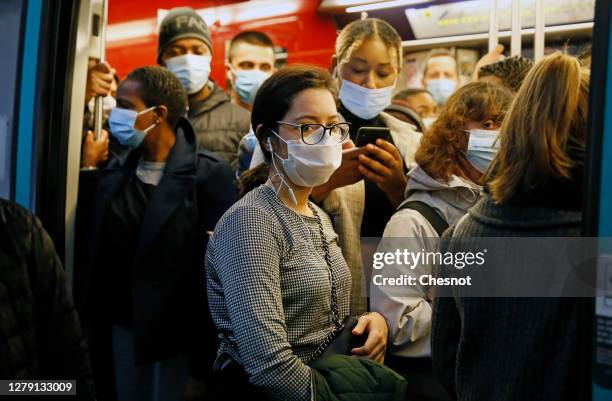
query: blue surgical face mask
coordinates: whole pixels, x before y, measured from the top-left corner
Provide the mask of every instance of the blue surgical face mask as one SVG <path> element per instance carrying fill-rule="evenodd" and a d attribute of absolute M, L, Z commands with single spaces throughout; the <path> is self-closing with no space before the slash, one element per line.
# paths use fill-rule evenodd
<path fill-rule="evenodd" d="M 457 81 L 448 79 L 441 78 L 439 79 L 431 79 L 426 82 L 427 89 L 432 95 L 435 101 L 441 106 L 452 94 L 456 90 L 457 86 Z"/>
<path fill-rule="evenodd" d="M 379 115 L 385 108 L 391 104 L 392 94 L 395 84 L 387 87 L 376 89 L 372 89 L 364 87 L 343 79 L 339 94 L 339 97 L 343 105 L 353 114 L 365 120 L 369 120 Z"/>
<path fill-rule="evenodd" d="M 207 56 L 188 54 L 187 54 L 171 58 L 165 61 L 166 67 L 173 73 L 174 73 L 183 85 L 188 95 L 194 94 L 200 91 L 204 86 L 208 82 L 211 70 L 211 57 Z"/>
<path fill-rule="evenodd" d="M 237 94 L 244 103 L 249 104 L 253 104 L 257 92 L 259 88 L 266 79 L 269 78 L 270 74 L 257 69 L 250 70 L 237 70 L 233 72 L 236 78 L 234 86 Z"/>
<path fill-rule="evenodd" d="M 112 110 L 108 121 L 112 134 L 120 144 L 132 148 L 137 148 L 142 142 L 149 131 L 157 125 L 157 122 L 148 127 L 144 130 L 140 131 L 135 128 L 135 122 L 138 116 L 155 109 L 158 106 L 154 106 L 139 112 L 134 110 L 116 107 Z"/>
<path fill-rule="evenodd" d="M 489 168 L 499 149 L 499 131 L 489 130 L 469 130 L 469 139 L 467 151 L 467 159 L 476 169 L 483 173 Z"/>

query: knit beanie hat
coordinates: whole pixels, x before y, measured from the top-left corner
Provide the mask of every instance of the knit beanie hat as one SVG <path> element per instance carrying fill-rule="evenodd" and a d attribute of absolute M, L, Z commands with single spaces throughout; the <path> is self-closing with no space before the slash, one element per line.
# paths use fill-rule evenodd
<path fill-rule="evenodd" d="M 170 10 L 161 23 L 158 42 L 158 55 L 157 62 L 161 65 L 161 57 L 166 48 L 173 42 L 179 39 L 186 38 L 194 38 L 202 40 L 208 46 L 212 54 L 212 45 L 210 29 L 200 15 L 195 12 L 191 7 L 178 7 Z"/>

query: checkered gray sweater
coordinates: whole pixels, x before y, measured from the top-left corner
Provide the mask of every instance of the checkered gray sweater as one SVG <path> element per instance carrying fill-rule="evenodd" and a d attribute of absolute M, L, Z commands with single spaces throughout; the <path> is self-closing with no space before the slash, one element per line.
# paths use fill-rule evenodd
<path fill-rule="evenodd" d="M 331 317 L 331 286 L 317 219 L 299 215 L 283 204 L 270 187 L 262 185 L 249 193 L 229 209 L 219 221 L 209 242 L 205 260 L 209 306 L 213 320 L 220 334 L 220 352 L 228 352 L 243 365 L 252 384 L 262 389 L 275 400 L 311 400 L 311 373 L 306 363 L 334 326 Z M 337 287 L 339 313 L 341 318 L 349 314 L 351 280 L 350 273 L 337 242 L 337 238 L 329 218 L 321 209 L 314 205 L 322 222 L 332 261 L 332 275 Z"/>

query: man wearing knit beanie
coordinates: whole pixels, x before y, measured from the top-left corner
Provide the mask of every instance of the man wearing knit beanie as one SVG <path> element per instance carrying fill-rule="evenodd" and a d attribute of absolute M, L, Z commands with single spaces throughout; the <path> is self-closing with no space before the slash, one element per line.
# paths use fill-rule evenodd
<path fill-rule="evenodd" d="M 236 167 L 238 145 L 243 136 L 248 132 L 250 124 L 250 115 L 246 110 L 231 103 L 230 98 L 227 93 L 210 79 L 211 64 L 213 49 L 210 29 L 200 15 L 188 7 L 178 7 L 170 10 L 161 23 L 158 44 L 158 63 L 170 69 L 179 79 L 185 88 L 188 95 L 189 105 L 188 118 L 196 131 L 199 147 L 213 152 Z"/>

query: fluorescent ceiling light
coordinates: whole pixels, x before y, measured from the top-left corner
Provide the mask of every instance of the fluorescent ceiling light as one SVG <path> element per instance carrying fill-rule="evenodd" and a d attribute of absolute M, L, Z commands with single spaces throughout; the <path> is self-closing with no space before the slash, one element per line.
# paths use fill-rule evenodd
<path fill-rule="evenodd" d="M 433 0 L 392 0 L 373 4 L 369 4 L 351 7 L 348 7 L 345 11 L 349 13 L 368 11 L 382 9 L 392 8 L 404 6 L 410 6 L 420 4 L 430 3 Z"/>
<path fill-rule="evenodd" d="M 321 4 L 327 5 L 329 7 L 347 7 L 361 5 L 370 4 L 379 2 L 380 1 L 372 0 L 323 0 Z"/>
<path fill-rule="evenodd" d="M 239 23 L 248 22 L 259 19 L 263 19 L 277 17 L 294 14 L 298 12 L 300 6 L 298 1 L 287 1 L 282 3 L 277 0 L 257 0 L 244 3 L 236 3 L 223 6 L 210 7 L 201 9 L 194 10 L 203 18 L 207 25 L 211 26 L 218 23 L 222 26 Z M 158 27 L 169 10 L 160 9 L 157 14 Z"/>
<path fill-rule="evenodd" d="M 298 21 L 299 19 L 295 14 L 294 16 L 282 17 L 270 19 L 266 19 L 262 21 L 256 21 L 249 23 L 245 23 L 240 26 L 242 30 L 257 30 L 259 27 L 287 23 Z"/>
<path fill-rule="evenodd" d="M 107 28 L 106 39 L 107 42 L 118 42 L 126 40 L 131 40 L 135 38 L 144 37 L 156 34 L 158 30 L 155 19 L 145 19 L 141 20 L 136 20 L 128 22 L 112 24 L 109 24 Z"/>
<path fill-rule="evenodd" d="M 268 25 L 274 23 L 280 23 L 293 22 L 296 18 L 294 14 L 299 11 L 299 3 L 295 1 L 288 1 L 279 4 L 279 0 L 258 0 L 254 8 L 255 2 L 240 3 L 194 10 L 211 26 L 218 23 L 222 26 L 240 23 L 246 23 L 246 25 Z M 157 9 L 157 18 L 143 19 L 108 25 L 106 41 L 112 43 L 152 36 L 157 33 L 164 17 L 168 14 L 169 10 Z M 266 19 L 278 17 L 272 21 Z"/>

